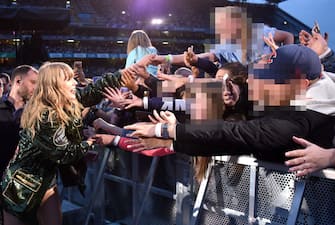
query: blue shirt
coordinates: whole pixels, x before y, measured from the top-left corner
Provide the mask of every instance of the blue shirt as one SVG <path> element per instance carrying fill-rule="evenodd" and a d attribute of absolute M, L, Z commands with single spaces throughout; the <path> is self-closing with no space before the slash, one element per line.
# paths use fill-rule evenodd
<path fill-rule="evenodd" d="M 157 54 L 157 49 L 154 47 L 153 46 L 145 48 L 141 46 L 138 46 L 132 50 L 127 56 L 125 68 L 127 68 L 129 67 L 133 64 L 137 62 L 142 59 L 145 55 L 152 54 Z M 155 76 L 157 75 L 157 71 L 158 67 L 153 65 L 148 65 L 147 68 L 147 72 Z"/>

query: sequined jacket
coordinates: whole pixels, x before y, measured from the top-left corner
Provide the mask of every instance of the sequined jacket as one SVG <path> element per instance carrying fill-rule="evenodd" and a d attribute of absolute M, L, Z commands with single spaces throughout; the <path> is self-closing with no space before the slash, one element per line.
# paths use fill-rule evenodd
<path fill-rule="evenodd" d="M 37 202 L 36 207 L 33 211 L 37 209 L 46 190 L 50 187 L 51 183 L 55 176 L 58 168 L 63 165 L 70 165 L 82 159 L 85 154 L 90 148 L 88 141 L 83 141 L 82 130 L 83 126 L 81 118 L 75 118 L 65 127 L 60 125 L 55 121 L 48 121 L 48 113 L 42 113 L 42 121 L 39 128 L 36 132 L 34 139 L 28 130 L 24 129 L 20 131 L 20 140 L 16 154 L 5 171 L 2 181 L 2 189 L 4 189 L 5 184 L 9 182 L 15 172 L 20 169 L 29 174 L 33 179 L 41 181 L 41 186 L 35 196 Z M 101 79 L 94 84 L 90 84 L 85 88 L 77 91 L 77 99 L 86 107 L 94 105 L 100 102 L 103 97 L 102 93 L 105 87 L 120 87 L 120 81 L 121 73 L 120 72 L 105 74 Z M 3 202 L 4 207 L 13 214 L 24 219 L 22 212 L 16 212 L 12 205 L 6 205 L 6 202 Z"/>

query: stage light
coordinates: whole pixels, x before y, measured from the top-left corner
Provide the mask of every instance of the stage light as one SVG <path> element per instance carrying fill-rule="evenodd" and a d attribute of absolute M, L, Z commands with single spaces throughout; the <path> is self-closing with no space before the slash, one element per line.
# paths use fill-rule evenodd
<path fill-rule="evenodd" d="M 66 7 L 68 10 L 71 6 L 71 2 L 72 1 L 68 0 L 66 2 Z"/>
<path fill-rule="evenodd" d="M 159 25 L 163 23 L 163 20 L 158 18 L 154 18 L 151 20 L 151 24 L 155 25 Z"/>
<path fill-rule="evenodd" d="M 67 42 L 69 43 L 73 43 L 76 42 L 72 39 L 68 39 Z"/>

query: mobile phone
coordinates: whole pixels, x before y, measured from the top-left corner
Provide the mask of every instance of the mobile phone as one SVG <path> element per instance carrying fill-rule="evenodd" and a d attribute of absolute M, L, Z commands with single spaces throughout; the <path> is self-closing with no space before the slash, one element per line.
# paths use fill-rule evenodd
<path fill-rule="evenodd" d="M 74 61 L 73 68 L 74 66 L 74 70 L 79 71 L 79 72 L 83 70 L 82 63 L 82 61 Z"/>
<path fill-rule="evenodd" d="M 321 33 L 319 25 L 317 21 L 316 22 L 315 20 L 314 25 L 312 29 L 312 31 L 313 31 L 317 33 Z"/>
<path fill-rule="evenodd" d="M 154 117 L 152 112 L 142 111 L 136 111 L 135 113 L 135 117 L 138 122 L 151 122 L 148 116 L 151 115 L 153 117 Z"/>

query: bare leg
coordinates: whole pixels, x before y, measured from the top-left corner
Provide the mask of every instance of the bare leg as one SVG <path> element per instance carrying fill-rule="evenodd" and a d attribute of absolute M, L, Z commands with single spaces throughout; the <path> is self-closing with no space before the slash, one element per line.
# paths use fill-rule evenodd
<path fill-rule="evenodd" d="M 58 194 L 57 189 L 55 186 L 54 188 L 52 188 L 48 189 L 43 198 L 40 206 L 37 213 L 37 217 L 40 225 L 62 225 L 62 221 L 61 204 L 60 198 Z"/>
<path fill-rule="evenodd" d="M 4 225 L 26 225 L 23 222 L 16 217 L 12 215 L 4 210 L 3 211 Z"/>

